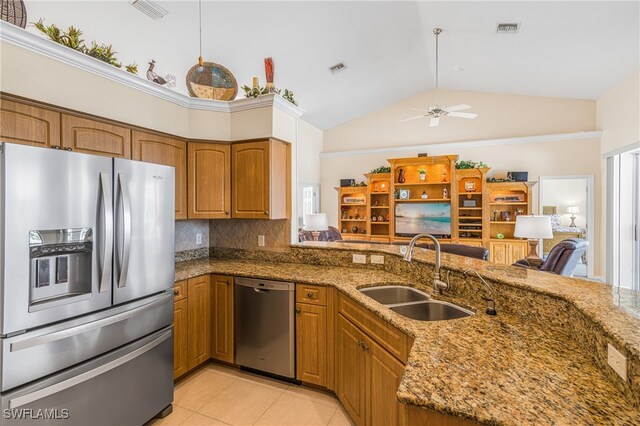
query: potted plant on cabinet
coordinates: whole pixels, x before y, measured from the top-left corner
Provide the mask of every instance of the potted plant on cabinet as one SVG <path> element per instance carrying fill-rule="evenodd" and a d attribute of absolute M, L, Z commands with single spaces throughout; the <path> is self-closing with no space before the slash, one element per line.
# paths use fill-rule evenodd
<path fill-rule="evenodd" d="M 426 169 L 422 168 L 420 168 L 419 170 L 418 168 L 419 176 L 421 181 L 425 181 L 426 179 Z"/>

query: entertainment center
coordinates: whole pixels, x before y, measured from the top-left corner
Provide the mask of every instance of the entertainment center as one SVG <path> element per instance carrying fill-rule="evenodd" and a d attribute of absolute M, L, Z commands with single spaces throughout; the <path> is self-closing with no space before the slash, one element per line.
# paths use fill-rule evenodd
<path fill-rule="evenodd" d="M 417 233 L 429 233 L 438 237 L 442 242 L 481 246 L 490 250 L 490 261 L 503 264 L 510 264 L 526 256 L 528 242 L 514 237 L 515 217 L 521 214 L 532 214 L 531 189 L 537 182 L 487 182 L 488 168 L 456 169 L 457 155 L 439 156 L 389 159 L 390 173 L 366 173 L 366 186 L 337 187 L 339 198 L 338 227 L 344 239 L 377 242 L 407 241 Z"/>

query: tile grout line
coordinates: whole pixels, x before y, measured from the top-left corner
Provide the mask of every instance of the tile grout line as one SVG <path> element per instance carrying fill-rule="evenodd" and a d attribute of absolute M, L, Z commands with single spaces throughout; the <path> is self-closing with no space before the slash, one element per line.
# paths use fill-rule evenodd
<path fill-rule="evenodd" d="M 252 423 L 252 425 L 256 425 L 259 421 L 268 411 L 285 393 L 285 391 L 283 391 L 272 403 L 256 420 L 256 421 Z"/>

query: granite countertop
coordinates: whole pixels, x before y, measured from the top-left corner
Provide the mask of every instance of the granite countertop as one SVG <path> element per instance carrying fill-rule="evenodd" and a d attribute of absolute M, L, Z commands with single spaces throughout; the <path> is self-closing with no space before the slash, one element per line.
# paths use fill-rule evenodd
<path fill-rule="evenodd" d="M 205 258 L 176 264 L 176 281 L 208 273 L 222 274 L 301 282 L 333 286 L 375 314 L 415 339 L 398 392 L 398 397 L 402 402 L 426 407 L 489 424 L 521 425 L 526 424 L 616 424 L 625 425 L 640 424 L 640 411 L 605 376 L 594 364 L 590 357 L 575 342 L 563 335 L 553 335 L 533 325 L 508 315 L 488 316 L 480 312 L 473 316 L 456 320 L 432 322 L 421 322 L 401 316 L 359 292 L 359 288 L 375 285 L 393 284 L 408 285 L 409 281 L 397 275 L 380 270 L 303 264 Z M 463 306 L 465 301 L 455 301 Z"/>

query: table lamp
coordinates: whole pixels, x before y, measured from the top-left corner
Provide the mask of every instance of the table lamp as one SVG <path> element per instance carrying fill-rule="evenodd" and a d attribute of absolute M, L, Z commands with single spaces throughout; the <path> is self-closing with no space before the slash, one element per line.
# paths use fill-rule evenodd
<path fill-rule="evenodd" d="M 314 214 L 305 214 L 304 219 L 304 230 L 312 232 L 315 241 L 318 241 L 319 233 L 322 231 L 328 231 L 327 213 L 316 213 Z"/>
<path fill-rule="evenodd" d="M 569 206 L 566 211 L 566 213 L 571 214 L 570 219 L 571 217 L 571 222 L 570 227 L 576 227 L 575 222 L 575 221 L 576 216 L 574 215 L 580 213 L 579 208 L 576 206 Z"/>
<path fill-rule="evenodd" d="M 517 215 L 516 220 L 514 234 L 515 237 L 524 238 L 528 238 L 529 252 L 525 259 L 532 267 L 538 267 L 542 261 L 537 252 L 537 247 L 540 239 L 553 238 L 553 234 L 551 225 L 550 216 L 544 215 Z"/>

